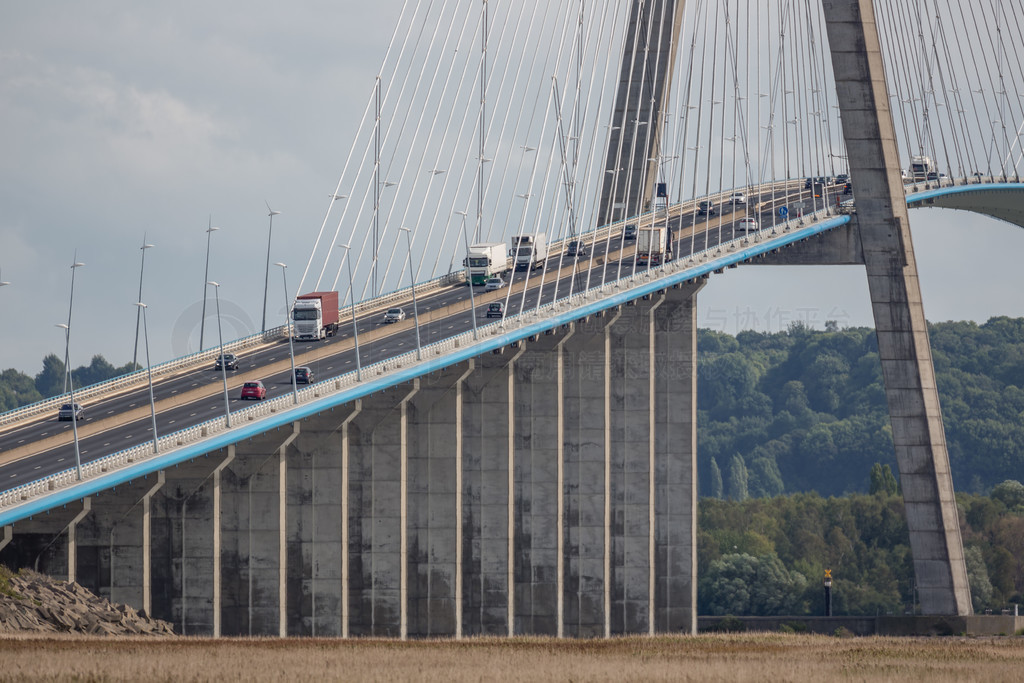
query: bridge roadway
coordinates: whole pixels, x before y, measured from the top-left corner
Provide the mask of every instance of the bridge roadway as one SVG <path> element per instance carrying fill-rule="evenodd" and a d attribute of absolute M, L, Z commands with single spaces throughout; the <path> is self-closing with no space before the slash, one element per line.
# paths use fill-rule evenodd
<path fill-rule="evenodd" d="M 12 488 L 73 467 L 75 462 L 70 423 L 60 423 L 52 416 L 8 427 L 0 436 L 0 491 Z M 139 388 L 85 405 L 86 417 L 79 423 L 80 449 L 82 463 L 152 440 L 152 432 L 147 384 Z M 224 403 L 221 374 L 208 365 L 166 378 L 154 384 L 158 433 L 168 434 L 223 415 Z M 619 233 L 593 242 L 590 257 L 581 260 L 574 276 L 570 258 L 565 258 L 556 282 L 552 271 L 545 274 L 541 304 L 568 295 L 572 277 L 578 278 L 573 291 L 586 287 L 587 266 L 596 258 L 589 285 L 598 286 L 602 275 L 610 281 L 629 274 L 634 264 L 635 246 Z M 260 378 L 266 387 L 268 399 L 291 392 L 288 341 L 282 340 L 239 357 L 239 369 L 228 372 L 229 402 L 233 410 L 239 407 L 241 383 Z M 453 285 L 419 298 L 421 344 L 426 345 L 473 329 L 469 311 L 470 294 L 465 285 Z M 360 360 L 363 367 L 414 350 L 416 339 L 411 303 L 406 303 L 407 321 L 393 325 L 383 324 L 383 308 L 357 316 L 360 339 Z M 733 239 L 734 223 L 746 213 L 742 210 L 713 217 L 695 216 L 690 203 L 669 219 L 678 252 L 696 251 Z M 310 366 L 317 382 L 352 372 L 357 368 L 349 318 L 335 337 L 322 342 L 295 343 L 296 365 Z M 512 290 L 506 315 L 513 315 L 536 306 L 543 272 L 539 269 L 530 273 L 516 271 L 509 286 Z M 792 202 L 807 193 L 791 184 L 772 193 L 763 193 L 758 220 L 766 227 L 772 222 L 771 207 Z M 483 325 L 488 303 L 506 299 L 507 289 L 486 293 L 476 289 L 476 316 Z M 529 287 L 524 298 L 521 291 L 528 276 Z"/>

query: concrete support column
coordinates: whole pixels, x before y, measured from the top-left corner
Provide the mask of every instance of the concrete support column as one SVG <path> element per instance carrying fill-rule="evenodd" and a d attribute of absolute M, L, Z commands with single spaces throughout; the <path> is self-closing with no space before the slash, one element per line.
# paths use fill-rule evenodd
<path fill-rule="evenodd" d="M 463 593 L 464 581 L 463 504 L 464 430 L 464 395 L 465 383 L 475 368 L 475 359 L 470 359 L 466 370 L 458 379 L 456 385 L 456 436 L 455 493 L 455 582 L 454 598 L 455 606 L 455 639 L 463 638 Z"/>
<path fill-rule="evenodd" d="M 649 431 L 648 448 L 648 613 L 647 622 L 649 635 L 655 635 L 656 583 L 656 468 L 657 463 L 656 456 L 657 413 L 654 408 L 657 398 L 657 353 L 655 341 L 656 337 L 656 311 L 664 304 L 666 296 L 664 292 L 648 311 L 649 391 L 648 427 Z"/>
<path fill-rule="evenodd" d="M 5 525 L 3 528 L 3 535 L 0 539 L 0 550 L 2 550 L 9 544 L 13 537 L 13 525 Z"/>
<path fill-rule="evenodd" d="M 68 539 L 67 562 L 67 582 L 72 583 L 77 582 L 77 524 L 91 511 L 91 500 L 89 496 L 83 499 L 83 508 L 71 521 L 68 525 L 67 529 Z"/>
<path fill-rule="evenodd" d="M 571 325 L 569 331 L 559 342 L 556 347 L 557 407 L 557 461 L 556 484 L 557 506 L 556 510 L 557 550 L 556 609 L 557 627 L 556 636 L 563 639 L 565 628 L 565 506 L 565 399 L 565 344 L 576 332 L 576 325 Z"/>
<path fill-rule="evenodd" d="M 409 432 L 408 413 L 409 401 L 420 391 L 420 381 L 417 377 L 413 382 L 413 388 L 402 400 L 400 408 L 401 413 L 400 424 L 400 530 L 400 638 L 405 641 L 408 636 L 408 625 L 409 597 L 408 574 L 409 541 L 408 534 L 408 473 L 409 449 L 408 436 Z"/>
<path fill-rule="evenodd" d="M 362 401 L 357 399 L 353 412 L 343 421 L 341 431 L 342 437 L 341 492 L 341 636 L 348 639 L 350 630 L 350 603 L 351 581 L 349 563 L 349 545 L 350 541 L 349 518 L 349 494 L 350 440 L 349 431 L 351 422 L 357 418 L 362 411 Z"/>
<path fill-rule="evenodd" d="M 611 329 L 621 316 L 621 310 L 616 310 L 614 315 L 604 328 L 604 421 L 604 446 L 603 509 L 603 574 L 602 578 L 604 638 L 611 636 L 611 596 L 612 582 L 611 559 L 612 554 L 611 511 L 611 502 L 612 416 L 611 366 L 612 362 Z"/>
<path fill-rule="evenodd" d="M 696 296 L 703 284 L 696 284 L 668 290 L 664 302 L 658 306 L 655 322 L 655 351 L 658 367 L 655 382 L 657 429 L 655 436 L 655 539 L 656 604 L 652 616 L 657 631 L 671 633 L 696 633 L 697 497 L 696 456 L 697 449 L 696 340 Z"/>
<path fill-rule="evenodd" d="M 508 365 L 507 383 L 508 429 L 508 445 L 507 512 L 507 564 L 506 568 L 507 578 L 507 636 L 515 636 L 515 512 L 516 508 L 515 479 L 515 364 L 522 356 L 526 349 L 525 342 L 520 342 L 520 348 L 510 361 Z"/>
<path fill-rule="evenodd" d="M 143 559 L 143 608 L 148 616 L 152 614 L 152 557 L 151 498 L 165 483 L 165 472 L 160 470 L 157 474 L 158 481 L 146 494 L 143 499 L 143 547 L 142 551 Z"/>
<path fill-rule="evenodd" d="M 971 615 L 972 607 L 944 432 L 905 199 L 884 64 L 872 0 L 822 0 L 851 175 L 856 179 L 858 194 L 856 219 L 866 268 L 886 392 L 922 611 L 934 615 Z"/>
<path fill-rule="evenodd" d="M 215 468 L 213 475 L 212 540 L 212 594 L 213 637 L 217 638 L 221 637 L 222 623 L 222 548 L 221 525 L 222 504 L 221 485 L 222 471 L 235 459 L 235 446 L 229 444 L 227 457 Z"/>

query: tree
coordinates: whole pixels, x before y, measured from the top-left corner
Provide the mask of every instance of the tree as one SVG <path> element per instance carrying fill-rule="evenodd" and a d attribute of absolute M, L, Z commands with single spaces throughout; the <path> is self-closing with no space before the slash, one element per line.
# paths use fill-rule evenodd
<path fill-rule="evenodd" d="M 748 482 L 749 475 L 745 464 L 742 457 L 737 453 L 731 459 L 728 476 L 728 485 L 729 495 L 732 500 L 739 501 L 745 500 L 749 497 Z"/>
<path fill-rule="evenodd" d="M 898 485 L 889 465 L 883 465 L 877 462 L 871 467 L 869 493 L 873 495 L 895 495 L 898 491 Z"/>
<path fill-rule="evenodd" d="M 988 572 L 981 549 L 976 546 L 969 546 L 964 548 L 964 556 L 974 611 L 979 613 L 989 606 L 993 593 L 993 586 L 990 581 Z"/>
<path fill-rule="evenodd" d="M 781 614 L 803 613 L 802 597 L 807 584 L 807 578 L 795 571 L 789 572 L 776 555 L 764 555 L 757 557 L 744 553 L 733 553 L 711 563 L 708 572 L 700 581 L 698 601 L 702 612 L 718 615 L 732 614 L 737 615 L 767 616 Z"/>
<path fill-rule="evenodd" d="M 709 494 L 711 498 L 719 499 L 723 499 L 723 482 L 720 468 L 717 463 L 716 459 L 712 456 L 710 463 L 710 489 Z"/>
<path fill-rule="evenodd" d="M 39 374 L 35 376 L 35 386 L 39 393 L 44 397 L 48 397 L 55 396 L 65 391 L 65 366 L 63 361 L 59 357 L 54 354 L 49 354 L 43 358 L 43 367 Z"/>
<path fill-rule="evenodd" d="M 1008 509 L 1013 510 L 1020 506 L 1024 506 L 1024 485 L 1015 480 L 1006 480 L 1001 483 L 996 485 L 992 490 L 991 497 L 995 500 L 1002 502 Z"/>

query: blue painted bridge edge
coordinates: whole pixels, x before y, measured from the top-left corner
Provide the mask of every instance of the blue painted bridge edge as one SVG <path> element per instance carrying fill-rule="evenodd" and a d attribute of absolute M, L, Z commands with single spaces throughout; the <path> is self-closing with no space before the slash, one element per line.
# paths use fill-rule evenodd
<path fill-rule="evenodd" d="M 254 421 L 201 441 L 158 455 L 13 507 L 0 513 L 0 525 L 6 525 L 79 500 L 83 498 L 252 438 L 258 435 L 287 426 L 296 421 L 337 407 L 385 389 L 446 368 L 560 326 L 657 292 L 671 286 L 708 275 L 715 271 L 835 228 L 850 221 L 850 216 L 844 215 L 831 218 L 807 227 L 797 228 L 754 245 L 731 252 L 701 265 L 662 276 L 613 294 L 608 294 L 578 307 L 510 331 L 483 339 L 444 356 L 426 359 L 335 393 Z"/>
<path fill-rule="evenodd" d="M 730 253 L 701 265 L 659 277 L 617 293 L 603 296 L 578 308 L 555 315 L 509 332 L 478 341 L 443 357 L 427 359 L 377 378 L 363 382 L 348 389 L 256 421 L 162 455 L 156 456 L 0 512 L 0 525 L 5 525 L 81 499 L 85 497 L 218 450 L 323 411 L 329 410 L 384 389 L 445 368 L 559 326 L 642 297 L 674 285 L 710 274 L 715 271 L 819 234 L 850 222 L 850 216 L 844 215 L 826 219 L 813 225 L 802 227 Z M 1024 183 L 984 183 L 931 188 L 907 195 L 907 204 L 915 204 L 942 196 L 983 191 L 1024 191 Z"/>

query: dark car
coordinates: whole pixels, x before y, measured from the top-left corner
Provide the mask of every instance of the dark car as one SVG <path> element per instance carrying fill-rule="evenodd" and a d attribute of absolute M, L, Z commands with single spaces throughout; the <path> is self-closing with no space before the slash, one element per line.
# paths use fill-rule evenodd
<path fill-rule="evenodd" d="M 623 234 L 623 239 L 636 239 L 637 235 L 637 228 L 636 224 L 629 224 L 624 227 Z"/>
<path fill-rule="evenodd" d="M 79 403 L 69 404 L 62 404 L 58 412 L 58 421 L 79 421 L 84 418 L 84 409 Z"/>
<path fill-rule="evenodd" d="M 844 184 L 849 183 L 851 177 L 847 174 L 838 174 L 835 178 L 836 184 Z"/>
<path fill-rule="evenodd" d="M 699 202 L 698 209 L 698 214 L 703 215 L 713 215 L 717 213 L 715 205 L 711 201 L 706 200 Z"/>
<path fill-rule="evenodd" d="M 262 381 L 255 381 L 244 382 L 241 392 L 240 399 L 245 400 L 249 399 L 262 400 L 266 398 L 267 393 Z"/>
<path fill-rule="evenodd" d="M 582 241 L 574 240 L 569 242 L 566 253 L 566 255 L 580 258 L 584 258 L 588 256 L 588 252 L 586 244 Z"/>
<path fill-rule="evenodd" d="M 220 355 L 215 361 L 215 370 L 222 370 L 222 366 L 228 370 L 236 370 L 238 366 L 238 358 L 233 354 L 228 353 Z"/>
<path fill-rule="evenodd" d="M 498 318 L 502 318 L 504 315 L 504 304 L 501 302 L 495 302 L 488 304 L 486 315 L 487 318 L 497 317 Z"/>
<path fill-rule="evenodd" d="M 846 182 L 844 186 L 843 194 L 845 195 L 849 195 L 853 193 L 852 187 L 852 183 L 850 182 Z"/>
<path fill-rule="evenodd" d="M 301 366 L 295 368 L 295 379 L 296 383 L 309 384 L 313 382 L 313 372 L 309 367 Z"/>

